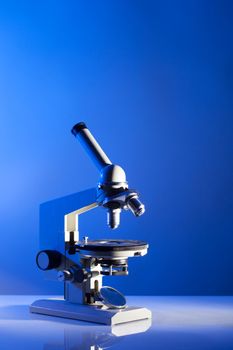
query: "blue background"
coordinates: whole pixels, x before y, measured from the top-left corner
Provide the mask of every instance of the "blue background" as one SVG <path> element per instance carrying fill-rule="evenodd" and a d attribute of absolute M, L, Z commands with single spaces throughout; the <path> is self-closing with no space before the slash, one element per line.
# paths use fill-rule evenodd
<path fill-rule="evenodd" d="M 106 237 L 144 239 L 150 242 L 150 251 L 146 257 L 130 260 L 130 276 L 120 278 L 114 277 L 107 281 L 127 294 L 232 294 L 233 244 L 233 118 L 233 27 L 232 23 L 233 1 L 37 1 L 10 1 L 0 1 L 0 162 L 1 166 L 0 191 L 0 221 L 1 233 L 0 256 L 0 293 L 56 293 L 62 289 L 59 283 L 45 282 L 35 265 L 35 256 L 38 249 L 38 211 L 39 203 L 94 186 L 98 178 L 98 173 L 86 154 L 69 132 L 74 123 L 84 120 L 101 144 L 112 161 L 121 164 L 126 170 L 129 184 L 140 191 L 147 208 L 146 214 L 137 220 L 130 214 L 122 215 L 122 226 L 112 234 L 106 226 L 105 211 L 98 209 L 83 216 L 81 222 L 82 233 L 92 238 Z"/>

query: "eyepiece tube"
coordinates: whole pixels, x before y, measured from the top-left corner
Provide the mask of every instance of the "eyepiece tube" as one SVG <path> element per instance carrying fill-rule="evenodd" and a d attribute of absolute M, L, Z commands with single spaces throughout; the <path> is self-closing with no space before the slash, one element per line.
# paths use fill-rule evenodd
<path fill-rule="evenodd" d="M 85 123 L 81 122 L 73 126 L 71 131 L 74 136 L 79 139 L 80 142 L 88 154 L 99 170 L 108 165 L 112 164 L 112 163 L 107 156 L 93 136 L 87 127 Z"/>

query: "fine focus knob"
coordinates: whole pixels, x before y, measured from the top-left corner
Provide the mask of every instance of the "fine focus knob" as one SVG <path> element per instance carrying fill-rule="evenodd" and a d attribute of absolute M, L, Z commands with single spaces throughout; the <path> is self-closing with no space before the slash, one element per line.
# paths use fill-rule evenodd
<path fill-rule="evenodd" d="M 67 269 L 63 270 L 62 270 L 58 272 L 57 276 L 58 280 L 62 282 L 69 281 L 73 281 L 74 277 L 72 271 Z"/>
<path fill-rule="evenodd" d="M 61 264 L 62 259 L 62 255 L 58 251 L 52 250 L 43 250 L 38 253 L 36 257 L 36 261 L 38 268 L 44 271 L 58 268 Z"/>

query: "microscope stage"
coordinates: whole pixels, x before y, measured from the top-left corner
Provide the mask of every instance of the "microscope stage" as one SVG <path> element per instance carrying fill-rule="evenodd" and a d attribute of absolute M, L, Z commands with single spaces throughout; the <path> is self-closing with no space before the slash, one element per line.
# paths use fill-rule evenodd
<path fill-rule="evenodd" d="M 142 256 L 146 254 L 148 247 L 148 243 L 144 241 L 136 240 L 111 239 L 110 239 L 104 239 L 100 240 L 90 240 L 86 243 L 81 241 L 76 244 L 76 248 L 79 253 L 84 257 L 111 258 L 120 258 L 124 259 L 129 257 L 138 256 Z"/>
<path fill-rule="evenodd" d="M 77 243 L 76 246 L 79 250 L 104 251 L 121 251 L 130 250 L 134 251 L 147 248 L 148 246 L 147 242 L 138 240 L 133 240 L 113 239 L 102 239 L 98 240 L 90 240 L 86 243 L 82 242 L 82 241 Z"/>

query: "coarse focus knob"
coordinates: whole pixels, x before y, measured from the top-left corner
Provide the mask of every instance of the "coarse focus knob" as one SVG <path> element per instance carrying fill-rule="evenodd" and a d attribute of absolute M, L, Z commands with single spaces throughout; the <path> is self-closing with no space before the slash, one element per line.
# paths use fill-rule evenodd
<path fill-rule="evenodd" d="M 99 271 L 95 271 L 89 272 L 82 268 L 78 266 L 72 266 L 68 269 L 64 269 L 59 271 L 58 270 L 57 279 L 62 282 L 68 281 L 67 282 L 81 283 L 85 282 L 88 278 L 95 277 L 99 275 Z"/>
<path fill-rule="evenodd" d="M 59 252 L 55 250 L 43 250 L 38 253 L 36 257 L 36 261 L 38 268 L 44 271 L 58 268 L 61 264 L 62 260 L 62 254 Z"/>

